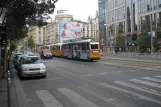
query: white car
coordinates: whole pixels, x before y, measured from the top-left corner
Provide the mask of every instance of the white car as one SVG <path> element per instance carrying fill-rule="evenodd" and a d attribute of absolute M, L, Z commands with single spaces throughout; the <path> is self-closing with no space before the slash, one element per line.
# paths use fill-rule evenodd
<path fill-rule="evenodd" d="M 29 56 L 27 55 L 21 54 L 23 55 L 19 55 L 18 54 L 17 59 L 15 62 L 15 67 L 18 71 L 20 67 L 19 66 L 19 62 L 21 57 L 25 56 Z"/>
<path fill-rule="evenodd" d="M 20 78 L 29 77 L 33 77 L 40 76 L 46 78 L 47 74 L 46 67 L 44 64 L 44 63 L 39 57 L 35 56 L 24 56 L 20 58 L 20 69 L 18 73 L 20 77 Z"/>
<path fill-rule="evenodd" d="M 30 51 L 25 51 L 24 54 L 26 55 L 33 56 L 34 54 Z"/>

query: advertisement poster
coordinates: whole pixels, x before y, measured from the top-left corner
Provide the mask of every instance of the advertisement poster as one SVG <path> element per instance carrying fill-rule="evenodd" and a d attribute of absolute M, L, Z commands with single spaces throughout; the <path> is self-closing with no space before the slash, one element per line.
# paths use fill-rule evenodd
<path fill-rule="evenodd" d="M 82 33 L 83 28 L 83 24 L 79 22 L 74 22 L 64 21 L 60 21 L 59 26 L 60 31 L 59 29 L 60 33 L 60 41 L 63 42 L 65 40 L 74 39 L 83 37 L 83 31 Z"/>

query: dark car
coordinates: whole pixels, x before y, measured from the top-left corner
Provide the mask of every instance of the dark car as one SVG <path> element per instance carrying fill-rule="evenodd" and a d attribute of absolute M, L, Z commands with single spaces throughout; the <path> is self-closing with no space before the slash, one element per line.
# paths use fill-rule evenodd
<path fill-rule="evenodd" d="M 46 59 L 44 58 L 52 59 L 53 58 L 52 54 L 49 50 L 45 49 L 41 51 L 40 54 L 41 59 Z"/>

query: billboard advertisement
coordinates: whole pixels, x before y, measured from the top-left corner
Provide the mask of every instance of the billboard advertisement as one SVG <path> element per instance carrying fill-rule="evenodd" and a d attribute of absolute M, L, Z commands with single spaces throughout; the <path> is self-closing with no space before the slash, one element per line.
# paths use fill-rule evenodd
<path fill-rule="evenodd" d="M 83 37 L 83 30 L 82 32 L 83 28 L 83 24 L 79 22 L 74 22 L 64 21 L 60 21 L 59 25 L 60 37 L 60 41 L 62 42 L 66 40 L 74 39 Z"/>

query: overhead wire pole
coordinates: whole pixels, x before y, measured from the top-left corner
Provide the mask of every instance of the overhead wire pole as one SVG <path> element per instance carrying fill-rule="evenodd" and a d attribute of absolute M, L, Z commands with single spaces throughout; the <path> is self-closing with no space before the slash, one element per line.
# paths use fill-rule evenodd
<path fill-rule="evenodd" d="M 6 58 L 7 61 L 6 66 L 7 66 L 5 72 L 6 70 L 7 76 L 7 101 L 8 105 L 6 106 L 11 107 L 11 93 L 10 89 L 11 85 L 11 78 L 9 77 L 11 77 L 10 73 L 11 75 L 9 67 L 10 63 L 9 65 L 10 61 L 10 53 L 8 50 L 7 53 L 4 54 L 8 54 L 6 56 L 7 60 Z M 6 10 L 5 18 L 4 19 L 2 23 L 3 25 L 5 22 L 6 30 L 6 35 L 5 35 L 7 39 L 6 41 L 6 45 L 9 45 L 10 43 L 9 44 L 10 40 L 10 36 L 8 32 L 7 23 L 8 25 L 7 21 L 8 15 L 9 17 L 8 13 L 9 5 L 8 6 L 9 0 L 6 0 L 5 6 Z"/>
<path fill-rule="evenodd" d="M 152 14 L 150 14 L 150 24 L 151 36 L 151 52 L 153 49 L 153 36 L 152 31 L 153 33 L 152 29 L 153 31 L 152 25 L 153 21 L 152 23 Z"/>

